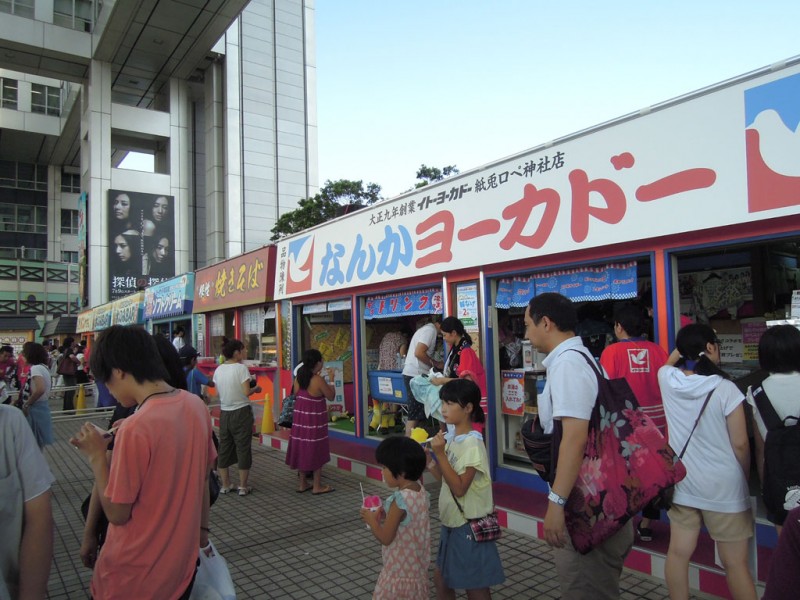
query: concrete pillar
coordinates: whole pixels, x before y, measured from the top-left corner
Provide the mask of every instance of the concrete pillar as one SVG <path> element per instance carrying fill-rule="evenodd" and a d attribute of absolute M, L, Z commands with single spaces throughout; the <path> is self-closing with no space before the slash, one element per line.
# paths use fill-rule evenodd
<path fill-rule="evenodd" d="M 190 209 L 192 160 L 191 145 L 191 110 L 187 82 L 172 78 L 170 82 L 169 91 L 170 130 L 169 153 L 170 193 L 175 197 L 175 246 L 176 274 L 187 272 L 189 268 L 189 263 L 191 240 L 191 220 Z"/>
<path fill-rule="evenodd" d="M 225 166 L 224 87 L 224 76 L 222 63 L 214 62 L 205 73 L 204 115 L 205 119 L 205 173 L 206 247 L 206 264 L 213 264 L 225 260 Z"/>
<path fill-rule="evenodd" d="M 89 64 L 89 76 L 86 85 L 86 93 L 82 95 L 84 105 L 81 121 L 81 163 L 85 168 L 82 178 L 82 188 L 88 191 L 87 211 L 89 232 L 88 241 L 89 299 L 90 307 L 109 301 L 109 266 L 107 261 L 108 251 L 107 239 L 108 235 L 108 191 L 111 187 L 111 71 L 109 63 L 93 60 Z"/>

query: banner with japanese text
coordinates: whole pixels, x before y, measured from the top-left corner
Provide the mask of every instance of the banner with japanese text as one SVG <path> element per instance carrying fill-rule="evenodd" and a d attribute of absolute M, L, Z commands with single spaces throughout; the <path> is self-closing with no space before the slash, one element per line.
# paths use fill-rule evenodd
<path fill-rule="evenodd" d="M 184 314 L 192 313 L 192 300 L 194 291 L 195 273 L 189 273 L 145 289 L 145 319 L 159 319 Z"/>
<path fill-rule="evenodd" d="M 800 67 L 794 66 L 692 95 L 574 136 L 569 136 L 496 163 L 430 185 L 352 213 L 278 242 L 275 299 L 292 298 L 449 271 L 600 247 L 605 254 L 616 244 L 800 214 L 800 157 L 796 135 L 800 114 L 792 108 L 800 104 Z"/>
<path fill-rule="evenodd" d="M 193 313 L 200 313 L 230 308 L 265 303 L 272 295 L 272 274 L 274 270 L 275 246 L 267 246 L 197 271 L 195 275 Z"/>
<path fill-rule="evenodd" d="M 368 320 L 380 318 L 390 318 L 430 314 L 442 314 L 443 302 L 441 289 L 427 289 L 410 291 L 394 294 L 388 294 L 366 298 L 365 303 L 364 318 Z"/>

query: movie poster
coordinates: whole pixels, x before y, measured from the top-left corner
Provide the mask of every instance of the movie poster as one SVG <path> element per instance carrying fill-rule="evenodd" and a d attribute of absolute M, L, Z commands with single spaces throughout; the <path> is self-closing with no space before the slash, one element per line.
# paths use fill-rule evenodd
<path fill-rule="evenodd" d="M 170 196 L 115 190 L 109 190 L 109 225 L 108 229 L 109 299 L 114 300 L 128 295 L 149 286 L 174 277 L 175 273 L 174 253 L 175 247 L 174 197 Z"/>

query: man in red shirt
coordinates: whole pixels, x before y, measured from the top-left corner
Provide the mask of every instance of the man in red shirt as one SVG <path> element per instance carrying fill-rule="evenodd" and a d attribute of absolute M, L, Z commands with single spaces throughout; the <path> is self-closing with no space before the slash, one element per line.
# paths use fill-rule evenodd
<path fill-rule="evenodd" d="M 666 363 L 668 356 L 665 350 L 656 344 L 644 339 L 644 314 L 642 309 L 632 304 L 623 304 L 616 307 L 614 311 L 614 332 L 618 341 L 604 349 L 600 358 L 600 362 L 610 378 L 626 378 L 644 413 L 650 417 L 665 436 L 666 422 L 658 380 L 658 370 Z M 637 533 L 642 541 L 652 541 L 651 520 L 660 518 L 660 511 L 648 504 L 642 512 L 643 517 L 637 529 Z"/>

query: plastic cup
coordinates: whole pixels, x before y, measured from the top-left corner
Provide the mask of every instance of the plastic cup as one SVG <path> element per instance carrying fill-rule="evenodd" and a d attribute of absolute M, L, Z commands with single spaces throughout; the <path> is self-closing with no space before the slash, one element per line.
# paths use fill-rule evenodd
<path fill-rule="evenodd" d="M 382 506 L 382 502 L 380 497 L 376 495 L 372 495 L 364 497 L 362 507 L 369 510 L 373 512 L 379 511 Z M 367 523 L 366 528 L 368 529 L 370 528 Z"/>

